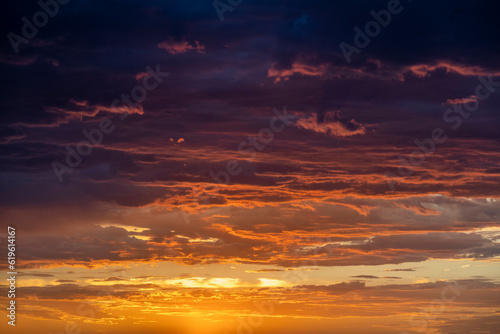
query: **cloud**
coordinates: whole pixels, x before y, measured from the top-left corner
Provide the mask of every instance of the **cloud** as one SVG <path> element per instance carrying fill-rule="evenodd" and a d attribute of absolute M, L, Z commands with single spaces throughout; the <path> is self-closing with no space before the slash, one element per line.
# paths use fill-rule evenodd
<path fill-rule="evenodd" d="M 37 60 L 38 59 L 38 55 L 32 55 L 28 56 L 22 55 L 16 55 L 16 56 L 0 52 L 0 63 L 3 63 L 16 66 L 26 66 L 34 64 Z"/>
<path fill-rule="evenodd" d="M 415 271 L 415 269 L 407 268 L 408 269 L 404 269 L 398 268 L 400 269 L 386 269 L 383 271 L 398 272 L 411 272 Z"/>
<path fill-rule="evenodd" d="M 18 297 L 28 317 L 35 317 L 39 320 L 46 319 L 60 319 L 59 323 L 52 321 L 46 331 L 54 330 L 54 323 L 63 325 L 71 318 L 84 316 L 76 310 L 81 309 L 94 311 L 92 318 L 86 313 L 89 330 L 94 331 L 102 326 L 101 322 L 93 323 L 89 319 L 112 321 L 117 326 L 123 326 L 120 333 L 135 333 L 138 327 L 129 323 L 144 320 L 144 299 L 150 304 L 151 312 L 147 320 L 157 327 L 165 323 L 165 319 L 175 319 L 181 314 L 197 313 L 201 321 L 213 319 L 213 315 L 205 312 L 209 309 L 220 316 L 232 316 L 254 312 L 257 306 L 265 305 L 267 311 L 272 303 L 279 302 L 279 308 L 275 307 L 259 329 L 268 334 L 276 332 L 273 319 L 277 317 L 295 318 L 304 317 L 314 317 L 315 328 L 325 328 L 324 333 L 331 331 L 332 324 L 344 324 L 356 334 L 373 328 L 373 322 L 365 323 L 367 318 L 378 318 L 377 323 L 384 326 L 383 333 L 390 327 L 395 333 L 404 330 L 416 331 L 417 324 L 409 323 L 409 313 L 416 319 L 427 318 L 428 330 L 441 329 L 448 331 L 459 331 L 461 327 L 471 331 L 480 328 L 495 329 L 498 324 L 494 317 L 499 295 L 500 285 L 480 279 L 454 281 L 438 281 L 419 284 L 396 284 L 367 287 L 364 282 L 344 282 L 327 285 L 298 285 L 290 287 L 268 287 L 256 288 L 236 287 L 228 288 L 217 285 L 203 287 L 161 286 L 154 284 L 136 284 L 132 282 L 107 286 L 67 284 L 41 287 L 23 286 L 23 295 Z M 437 312 L 433 302 L 443 294 L 446 298 L 457 297 L 444 304 L 446 312 Z M 300 328 L 300 321 L 289 324 L 288 320 L 280 326 L 288 331 Z M 190 325 L 183 321 L 179 325 L 179 333 Z M 229 317 L 229 327 L 234 328 L 233 317 Z M 39 327 L 43 327 L 46 321 L 39 321 Z M 439 316 L 439 321 L 433 321 L 432 316 Z M 452 313 L 454 317 L 447 317 L 446 313 Z M 162 313 L 155 317 L 158 310 Z M 171 303 L 174 297 L 177 303 Z M 483 326 L 485 319 L 488 326 Z M 350 322 L 344 323 L 346 317 Z"/>
<path fill-rule="evenodd" d="M 480 66 L 469 66 L 464 64 L 460 64 L 443 61 L 433 64 L 424 64 L 412 65 L 406 69 L 419 77 L 424 77 L 429 75 L 433 72 L 437 70 L 442 69 L 448 72 L 454 72 L 464 76 L 485 76 L 492 75 L 496 76 L 500 75 L 500 71 L 496 71 L 492 72 L 491 71 Z"/>
<path fill-rule="evenodd" d="M 56 276 L 54 274 L 46 273 L 30 273 L 22 272 L 24 273 L 20 273 L 16 276 L 25 276 L 42 277 L 52 277 Z"/>
<path fill-rule="evenodd" d="M 332 112 L 326 112 L 321 119 L 316 115 L 311 115 L 299 118 L 295 124 L 296 127 L 327 135 L 343 137 L 365 134 L 367 130 L 364 126 L 353 119 L 349 120 L 341 117 L 340 111 L 334 111 Z"/>
<path fill-rule="evenodd" d="M 476 102 L 478 101 L 478 97 L 474 95 L 473 95 L 466 98 L 451 99 L 447 99 L 445 103 L 442 104 L 444 105 L 446 104 L 451 105 L 464 104 Z"/>
<path fill-rule="evenodd" d="M 54 114 L 60 115 L 66 120 L 63 122 L 68 122 L 70 119 L 82 121 L 84 117 L 89 118 L 97 116 L 101 112 L 105 112 L 113 114 L 125 114 L 125 113 L 142 115 L 144 112 L 143 108 L 141 104 L 139 104 L 135 107 L 122 106 L 116 107 L 97 105 L 92 105 L 88 100 L 81 101 L 69 100 L 69 106 L 65 108 L 57 108 L 55 107 L 47 108 L 47 111 Z"/>
<path fill-rule="evenodd" d="M 129 281 L 125 278 L 119 277 L 108 277 L 105 279 L 97 279 L 92 281 L 95 282 L 106 282 L 123 281 Z"/>
<path fill-rule="evenodd" d="M 251 273 L 262 273 L 277 272 L 281 272 L 286 271 L 283 269 L 260 269 L 256 270 L 248 270 L 244 272 Z"/>
<path fill-rule="evenodd" d="M 338 295 L 345 294 L 352 291 L 365 289 L 365 282 L 343 282 L 337 284 L 318 286 L 320 285 L 305 285 L 297 286 L 297 288 L 302 289 L 313 291 L 319 291 L 324 292 L 330 295 Z"/>
<path fill-rule="evenodd" d="M 350 277 L 357 278 L 372 279 L 379 279 L 379 277 L 378 276 L 368 275 L 355 275 L 357 276 L 352 276 Z"/>
<path fill-rule="evenodd" d="M 195 51 L 199 53 L 205 53 L 205 45 L 200 44 L 197 40 L 194 41 L 194 45 L 190 44 L 188 41 L 184 40 L 178 41 L 174 41 L 171 37 L 170 39 L 162 42 L 158 44 L 158 48 L 166 50 L 169 53 L 174 55 L 186 53 L 190 51 Z"/>
<path fill-rule="evenodd" d="M 268 71 L 267 76 L 271 78 L 275 78 L 274 83 L 277 83 L 281 81 L 287 81 L 293 76 L 298 74 L 303 76 L 322 77 L 326 75 L 327 69 L 327 65 L 321 65 L 317 66 L 304 64 L 296 62 L 292 64 L 291 68 L 287 69 L 286 68 L 280 69 L 277 63 L 273 63 Z"/>

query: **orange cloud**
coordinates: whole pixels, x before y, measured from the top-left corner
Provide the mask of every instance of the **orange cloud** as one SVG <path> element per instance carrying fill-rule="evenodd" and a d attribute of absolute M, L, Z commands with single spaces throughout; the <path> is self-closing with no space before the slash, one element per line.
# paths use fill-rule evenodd
<path fill-rule="evenodd" d="M 407 67 L 405 71 L 409 71 L 413 72 L 416 76 L 420 77 L 424 77 L 428 76 L 432 72 L 438 69 L 444 69 L 448 72 L 452 72 L 457 73 L 464 76 L 481 76 L 490 75 L 490 74 L 495 76 L 500 75 L 500 72 L 493 72 L 479 66 L 469 66 L 461 64 L 452 63 L 448 61 L 441 61 L 434 64 L 422 64 L 414 65 Z"/>
<path fill-rule="evenodd" d="M 178 41 L 174 41 L 171 37 L 168 41 L 164 41 L 158 44 L 158 48 L 163 49 L 173 55 L 186 53 L 190 51 L 195 51 L 199 53 L 205 53 L 205 45 L 200 44 L 200 42 L 196 40 L 194 41 L 194 45 L 190 44 L 187 40 Z"/>
<path fill-rule="evenodd" d="M 275 78 L 274 82 L 276 83 L 282 81 L 282 80 L 287 81 L 292 75 L 299 74 L 305 76 L 314 76 L 321 77 L 325 75 L 329 66 L 323 65 L 316 66 L 303 64 L 301 63 L 295 62 L 290 69 L 277 69 L 277 63 L 273 63 L 271 67 L 268 71 L 268 77 Z"/>
<path fill-rule="evenodd" d="M 340 111 L 335 111 L 333 112 L 327 112 L 324 116 L 324 121 L 320 122 L 316 114 L 314 114 L 298 119 L 296 123 L 296 127 L 328 135 L 343 137 L 361 134 L 365 134 L 367 130 L 364 126 L 357 122 L 353 119 L 349 121 L 343 120 L 340 116 Z"/>
<path fill-rule="evenodd" d="M 443 105 L 445 104 L 452 105 L 469 103 L 478 101 L 478 97 L 474 95 L 473 95 L 466 98 L 448 99 L 443 104 Z"/>
<path fill-rule="evenodd" d="M 65 108 L 55 107 L 47 108 L 48 112 L 61 115 L 63 116 L 63 120 L 59 121 L 56 125 L 67 123 L 71 120 L 81 120 L 85 117 L 95 117 L 101 112 L 107 112 L 115 114 L 126 114 L 124 113 L 142 115 L 144 112 L 142 105 L 140 103 L 135 107 L 129 107 L 122 104 L 118 106 L 107 106 L 96 104 L 92 104 L 86 100 L 79 101 L 75 100 L 69 100 L 70 106 Z M 44 125 L 38 124 L 34 127 L 40 127 Z M 47 124 L 51 127 L 55 124 Z"/>

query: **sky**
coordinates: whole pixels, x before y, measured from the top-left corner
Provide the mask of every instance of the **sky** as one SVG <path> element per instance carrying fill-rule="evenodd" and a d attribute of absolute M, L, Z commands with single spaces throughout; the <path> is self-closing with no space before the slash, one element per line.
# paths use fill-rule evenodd
<path fill-rule="evenodd" d="M 0 236 L 2 277 L 8 278 L 8 227 L 15 228 L 16 288 L 16 322 L 9 325 L 9 281 L 0 281 L 1 333 L 105 334 L 160 333 L 184 334 L 423 333 L 500 333 L 500 41 L 499 3 L 492 0 L 390 1 L 134 0 L 28 0 L 2 3 L 0 58 Z"/>

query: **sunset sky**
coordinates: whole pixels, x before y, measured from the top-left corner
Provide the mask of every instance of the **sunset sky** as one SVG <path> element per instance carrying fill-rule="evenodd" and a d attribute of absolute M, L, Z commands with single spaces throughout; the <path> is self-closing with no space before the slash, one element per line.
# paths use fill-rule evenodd
<path fill-rule="evenodd" d="M 35 334 L 143 334 L 306 334 L 500 333 L 500 3 L 492 0 L 425 1 L 229 0 L 59 0 L 2 2 L 0 121 L 0 159 L 1 333 Z M 7 226 L 16 228 L 16 327 L 7 324 Z"/>

